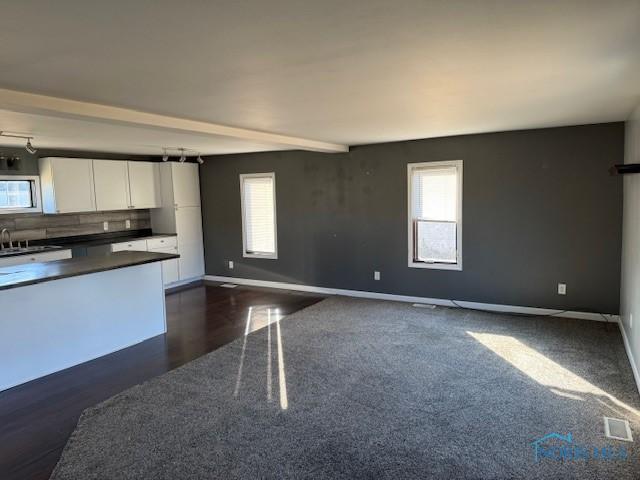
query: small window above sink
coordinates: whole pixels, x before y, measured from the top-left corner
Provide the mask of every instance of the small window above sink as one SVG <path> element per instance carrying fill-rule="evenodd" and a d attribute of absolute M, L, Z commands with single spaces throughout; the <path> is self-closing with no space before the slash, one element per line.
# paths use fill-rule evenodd
<path fill-rule="evenodd" d="M 4 175 L 0 177 L 0 214 L 37 212 L 41 212 L 42 208 L 40 198 L 39 176 L 8 175 Z"/>

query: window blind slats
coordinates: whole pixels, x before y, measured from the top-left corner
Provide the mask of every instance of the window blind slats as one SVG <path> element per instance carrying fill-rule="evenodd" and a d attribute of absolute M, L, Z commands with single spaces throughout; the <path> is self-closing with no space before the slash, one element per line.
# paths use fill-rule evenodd
<path fill-rule="evenodd" d="M 246 253 L 255 254 L 275 254 L 276 250 L 275 239 L 275 221 L 273 177 L 244 177 L 243 182 L 243 197 L 245 230 L 245 243 Z"/>
<path fill-rule="evenodd" d="M 418 169 L 413 172 L 413 193 L 414 219 L 441 221 L 457 221 L 457 169 L 454 167 L 446 167 L 444 168 L 438 168 Z"/>

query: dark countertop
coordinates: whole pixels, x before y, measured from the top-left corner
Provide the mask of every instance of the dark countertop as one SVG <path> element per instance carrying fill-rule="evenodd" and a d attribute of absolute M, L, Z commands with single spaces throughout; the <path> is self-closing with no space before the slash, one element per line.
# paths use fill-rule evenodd
<path fill-rule="evenodd" d="M 180 257 L 176 254 L 170 254 L 136 251 L 123 251 L 106 256 L 86 257 L 73 258 L 40 263 L 31 263 L 0 268 L 0 290 L 4 290 L 66 278 L 151 263 Z"/>
<path fill-rule="evenodd" d="M 91 247 L 95 247 L 101 245 L 108 245 L 112 243 L 128 242 L 134 240 L 146 240 L 150 238 L 165 237 L 175 237 L 176 233 L 152 233 L 151 229 L 145 229 L 141 230 L 135 230 L 120 232 L 98 233 L 91 235 L 84 235 L 69 237 L 48 238 L 29 242 L 32 245 L 54 245 L 64 248 Z"/>

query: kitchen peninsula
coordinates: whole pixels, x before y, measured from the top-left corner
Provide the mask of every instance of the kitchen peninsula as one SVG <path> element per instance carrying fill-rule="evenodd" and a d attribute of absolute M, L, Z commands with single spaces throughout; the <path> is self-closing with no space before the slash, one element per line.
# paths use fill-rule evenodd
<path fill-rule="evenodd" d="M 166 332 L 165 304 L 161 262 L 180 257 L 176 254 L 130 251 L 123 251 L 108 256 L 72 258 L 43 263 L 33 263 L 0 268 L 0 391 L 113 352 Z"/>

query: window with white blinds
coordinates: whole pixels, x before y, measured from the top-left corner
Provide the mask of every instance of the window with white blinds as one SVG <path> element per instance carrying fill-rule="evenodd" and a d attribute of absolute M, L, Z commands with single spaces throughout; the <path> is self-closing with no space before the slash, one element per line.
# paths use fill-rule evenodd
<path fill-rule="evenodd" d="M 263 174 L 246 174 L 240 175 L 243 230 L 243 253 L 244 257 L 268 258 L 277 259 L 277 239 L 276 216 L 275 185 L 275 173 L 265 173 Z"/>
<path fill-rule="evenodd" d="M 422 268 L 461 269 L 461 252 L 462 240 L 461 229 L 462 195 L 462 161 L 453 161 L 449 162 L 431 162 L 408 165 L 409 200 L 409 266 Z"/>

